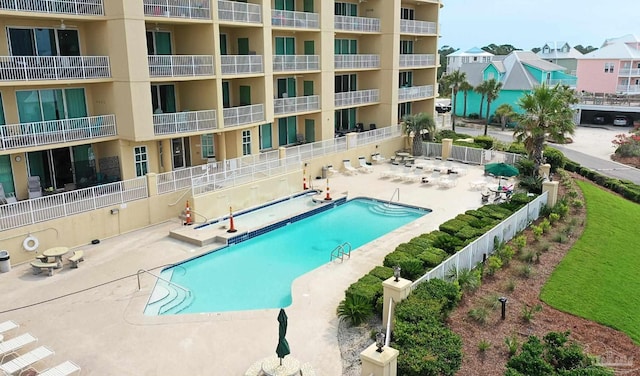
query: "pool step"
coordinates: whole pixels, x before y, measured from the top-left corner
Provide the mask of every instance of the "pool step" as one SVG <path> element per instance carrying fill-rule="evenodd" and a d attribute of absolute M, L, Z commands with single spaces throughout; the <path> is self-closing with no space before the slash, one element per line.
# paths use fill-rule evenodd
<path fill-rule="evenodd" d="M 158 279 L 154 290 L 144 311 L 146 315 L 176 314 L 188 307 L 192 303 L 194 298 L 192 293 L 188 292 L 174 284 L 166 282 L 171 280 L 172 273 L 176 272 L 184 274 L 184 268 L 176 268 L 169 271 L 161 273 L 162 279 Z"/>
<path fill-rule="evenodd" d="M 412 211 L 404 207 L 386 203 L 379 203 L 371 206 L 370 205 L 369 210 L 374 213 L 389 216 L 396 216 L 400 217 L 410 215 Z"/>

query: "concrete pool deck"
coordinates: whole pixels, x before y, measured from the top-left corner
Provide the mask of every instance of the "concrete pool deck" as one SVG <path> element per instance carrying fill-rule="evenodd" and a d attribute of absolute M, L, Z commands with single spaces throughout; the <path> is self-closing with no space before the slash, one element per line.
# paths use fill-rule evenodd
<path fill-rule="evenodd" d="M 140 292 L 135 274 L 140 269 L 153 270 L 156 274 L 161 266 L 174 263 L 207 252 L 211 246 L 198 247 L 168 237 L 170 231 L 183 226 L 177 219 L 124 235 L 102 240 L 100 244 L 83 246 L 85 261 L 76 269 L 70 269 L 67 264 L 52 277 L 33 275 L 29 264 L 15 265 L 10 272 L 0 274 L 3 298 L 0 302 L 0 322 L 11 319 L 21 326 L 5 335 L 6 339 L 28 332 L 38 338 L 38 346 L 45 345 L 55 351 L 55 355 L 35 365 L 39 371 L 70 359 L 82 367 L 81 375 L 242 375 L 256 361 L 275 354 L 278 335 L 277 309 L 235 312 L 162 316 L 144 316 L 142 312 L 156 279 L 148 274 L 140 274 L 141 288 Z M 463 165 L 467 172 L 460 176 L 455 187 L 442 189 L 432 184 L 400 182 L 380 178 L 380 173 L 390 167 L 389 163 L 374 165 L 374 173 L 349 176 L 337 174 L 330 178 L 331 197 L 345 195 L 349 198 L 361 196 L 389 200 L 398 187 L 400 202 L 432 209 L 431 213 L 361 247 L 348 260 L 326 264 L 298 278 L 292 286 L 293 304 L 285 309 L 289 318 L 287 337 L 291 348 L 291 354 L 303 363 L 310 362 L 319 375 L 340 375 L 343 369 L 337 339 L 338 320 L 335 313 L 338 304 L 344 297 L 344 290 L 376 265 L 400 243 L 435 229 L 442 223 L 458 214 L 481 205 L 479 192 L 470 189 L 470 183 L 483 175 L 482 166 Z M 313 188 L 326 189 L 326 180 L 310 181 Z M 353 227 L 354 231 L 367 224 L 335 224 Z M 36 346 L 32 345 L 23 349 L 20 354 Z"/>

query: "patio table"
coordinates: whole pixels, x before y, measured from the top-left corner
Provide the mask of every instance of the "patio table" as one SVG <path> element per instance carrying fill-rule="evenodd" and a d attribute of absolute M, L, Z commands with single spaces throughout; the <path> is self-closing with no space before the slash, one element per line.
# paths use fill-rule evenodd
<path fill-rule="evenodd" d="M 43 255 L 49 258 L 50 257 L 55 258 L 57 265 L 56 269 L 57 268 L 61 268 L 62 266 L 62 256 L 69 252 L 69 248 L 67 247 L 61 247 L 63 246 L 59 247 L 50 248 L 46 250 L 42 253 Z"/>

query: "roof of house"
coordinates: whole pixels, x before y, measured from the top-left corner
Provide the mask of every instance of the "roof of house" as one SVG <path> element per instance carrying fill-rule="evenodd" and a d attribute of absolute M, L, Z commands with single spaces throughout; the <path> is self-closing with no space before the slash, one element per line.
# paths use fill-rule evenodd
<path fill-rule="evenodd" d="M 620 40 L 611 40 L 611 43 L 607 44 L 607 42 L 599 49 L 582 56 L 582 59 L 615 59 L 619 60 L 632 59 L 640 59 L 640 50 L 630 46 L 628 41 L 624 41 L 618 38 Z"/>
<path fill-rule="evenodd" d="M 582 57 L 583 55 L 581 52 L 572 47 L 566 42 L 547 42 L 537 54 L 540 58 L 545 59 L 576 59 Z M 549 52 L 545 52 L 545 47 L 549 48 Z"/>
<path fill-rule="evenodd" d="M 601 48 L 615 43 L 636 43 L 634 44 L 640 43 L 640 38 L 633 34 L 628 34 L 623 36 L 605 39 L 605 40 Z"/>
<path fill-rule="evenodd" d="M 471 85 L 475 87 L 480 84 L 483 80 L 483 73 L 486 68 L 491 63 L 466 63 L 461 65 L 460 71 L 465 73 L 467 81 Z"/>
<path fill-rule="evenodd" d="M 494 56 L 494 55 L 479 48 L 475 47 L 465 51 L 458 50 L 448 55 L 447 56 L 447 57 L 468 56 Z"/>

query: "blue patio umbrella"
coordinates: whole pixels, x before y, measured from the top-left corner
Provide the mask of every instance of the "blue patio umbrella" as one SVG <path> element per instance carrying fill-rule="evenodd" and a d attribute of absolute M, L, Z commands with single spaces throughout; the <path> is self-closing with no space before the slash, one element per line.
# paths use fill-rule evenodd
<path fill-rule="evenodd" d="M 276 349 L 276 353 L 280 360 L 280 365 L 282 365 L 282 360 L 285 356 L 290 354 L 290 350 L 289 345 L 285 337 L 286 335 L 287 327 L 288 323 L 288 319 L 284 309 L 281 308 L 277 319 L 279 323 L 279 337 L 278 344 Z"/>

